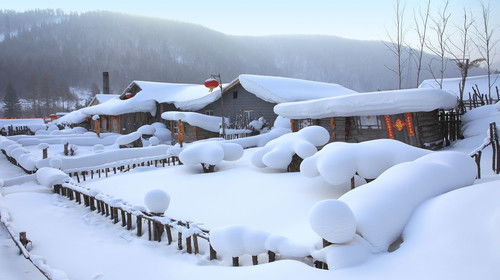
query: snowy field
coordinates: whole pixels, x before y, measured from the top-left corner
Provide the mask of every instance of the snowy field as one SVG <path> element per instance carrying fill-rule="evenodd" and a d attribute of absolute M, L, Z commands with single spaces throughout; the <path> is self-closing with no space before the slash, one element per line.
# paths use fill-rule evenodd
<path fill-rule="evenodd" d="M 498 279 L 500 255 L 500 175 L 494 175 L 491 169 L 491 147 L 485 148 L 482 159 L 482 178 L 474 182 L 474 165 L 468 155 L 484 142 L 489 121 L 500 121 L 500 107 L 493 105 L 476 109 L 463 117 L 465 139 L 457 141 L 444 150 L 463 152 L 443 154 L 415 151 L 413 157 L 388 163 L 375 180 L 350 192 L 350 182 L 336 186 L 329 183 L 324 176 L 306 177 L 301 172 L 287 173 L 267 166 L 255 167 L 255 154 L 260 159 L 273 157 L 258 155 L 261 149 L 271 154 L 272 149 L 288 153 L 278 144 L 291 145 L 288 141 L 275 141 L 272 147 L 246 149 L 240 160 L 217 163 L 215 173 L 203 173 L 201 165 L 168 166 L 163 168 L 143 167 L 115 176 L 83 182 L 85 186 L 124 200 L 134 205 L 144 205 L 144 197 L 152 189 L 162 189 L 170 195 L 170 205 L 166 214 L 173 218 L 194 221 L 211 230 L 229 225 L 241 225 L 284 236 L 311 249 L 311 255 L 322 239 L 310 225 L 310 211 L 319 201 L 330 200 L 346 203 L 353 212 L 357 221 L 357 238 L 370 241 L 373 250 L 363 256 L 364 260 L 352 265 L 332 270 L 316 269 L 298 260 L 284 260 L 253 266 L 249 265 L 251 256 L 242 256 L 243 267 L 231 267 L 227 260 L 208 261 L 207 256 L 185 254 L 177 250 L 176 245 L 147 241 L 146 237 L 138 238 L 133 231 L 128 231 L 103 216 L 54 193 L 48 188 L 33 181 L 1 188 L 0 208 L 10 213 L 13 226 L 17 232 L 26 231 L 33 244 L 32 254 L 43 256 L 47 265 L 67 276 L 61 279 L 308 279 Z M 43 279 L 28 261 L 18 254 L 5 229 L 0 227 L 0 279 Z M 403 242 L 395 251 L 389 253 L 375 246 L 377 238 L 387 238 L 386 232 L 402 236 Z M 327 247 L 342 253 L 338 257 L 348 263 L 356 256 L 356 243 L 346 243 Z M 25 174 L 0 155 L 0 179 L 7 179 Z M 307 160 L 321 167 L 321 158 L 336 150 L 328 148 Z M 442 169 L 447 176 L 433 175 L 433 167 Z M 49 147 L 56 153 L 60 153 L 61 145 Z M 345 158 L 346 166 L 354 160 Z M 41 154 L 40 150 L 34 149 L 29 152 Z M 383 150 L 365 155 L 377 155 Z M 337 218 L 325 216 L 325 220 Z"/>

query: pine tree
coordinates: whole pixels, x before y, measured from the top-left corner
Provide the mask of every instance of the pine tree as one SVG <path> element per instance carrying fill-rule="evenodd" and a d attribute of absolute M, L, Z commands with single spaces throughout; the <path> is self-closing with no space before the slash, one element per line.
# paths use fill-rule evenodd
<path fill-rule="evenodd" d="M 7 86 L 6 88 L 4 100 L 5 105 L 4 110 L 4 117 L 12 118 L 13 117 L 19 117 L 21 114 L 21 106 L 20 101 L 13 86 L 11 82 L 9 81 Z"/>

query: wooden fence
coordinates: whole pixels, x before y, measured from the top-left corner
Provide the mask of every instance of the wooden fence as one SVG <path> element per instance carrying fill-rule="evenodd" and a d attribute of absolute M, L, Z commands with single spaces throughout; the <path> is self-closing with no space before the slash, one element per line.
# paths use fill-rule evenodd
<path fill-rule="evenodd" d="M 449 110 L 447 111 L 441 110 L 438 115 L 443 137 L 444 137 L 444 146 L 449 146 L 451 142 L 455 141 L 459 139 L 463 139 L 461 132 L 461 115 L 458 110 Z"/>
<path fill-rule="evenodd" d="M 131 170 L 139 167 L 150 166 L 159 167 L 159 166 L 163 167 L 173 165 L 182 165 L 182 164 L 177 156 L 170 156 L 163 159 L 146 159 L 143 161 L 137 163 L 127 164 L 121 164 L 113 167 L 95 168 L 90 168 L 86 170 L 72 171 L 64 171 L 71 177 L 76 178 L 77 182 L 86 181 L 90 179 L 105 177 L 109 177 L 110 174 L 116 174 L 119 172 L 127 172 Z"/>
<path fill-rule="evenodd" d="M 143 236 L 147 229 L 148 240 L 153 241 L 161 242 L 163 233 L 166 233 L 166 240 L 169 245 L 176 242 L 178 250 L 184 251 L 189 254 L 197 254 L 204 255 L 209 254 L 209 259 L 213 260 L 217 259 L 217 253 L 210 244 L 210 234 L 209 230 L 203 228 L 192 222 L 179 220 L 166 217 L 160 214 L 151 213 L 144 210 L 140 211 L 139 207 L 135 207 L 121 202 L 116 204 L 115 199 L 97 195 L 93 195 L 90 189 L 71 183 L 59 184 L 53 186 L 54 192 L 89 208 L 89 209 L 109 218 L 113 223 L 117 224 L 121 222 L 121 226 L 129 230 L 135 230 L 138 237 Z M 277 258 L 277 253 L 270 251 L 267 252 L 269 262 L 274 262 Z M 233 257 L 232 262 L 234 266 L 239 266 L 239 257 Z M 258 265 L 258 256 L 252 256 L 252 261 L 253 265 Z"/>
<path fill-rule="evenodd" d="M 23 135 L 34 135 L 34 132 L 30 130 L 28 126 L 15 126 L 9 125 L 11 126 L 7 126 L 7 130 L 3 129 L 0 130 L 0 134 L 3 136 Z"/>
<path fill-rule="evenodd" d="M 461 113 L 465 113 L 467 110 L 471 110 L 478 107 L 491 104 L 495 104 L 495 103 L 500 101 L 500 92 L 498 86 L 495 87 L 494 92 L 490 98 L 487 94 L 482 94 L 479 90 L 478 86 L 476 85 L 472 87 L 473 91 L 472 95 L 469 91 L 468 95 L 469 99 L 465 101 L 462 102 L 459 107 Z"/>
<path fill-rule="evenodd" d="M 491 145 L 492 149 L 492 164 L 491 166 L 496 175 L 500 173 L 500 151 L 499 138 L 497 130 L 496 124 L 497 123 L 493 122 L 489 124 L 488 141 L 486 141 L 472 153 L 471 152 L 471 157 L 473 157 L 476 163 L 477 167 L 477 178 L 480 179 L 481 177 L 481 159 L 483 150 L 487 147 Z"/>

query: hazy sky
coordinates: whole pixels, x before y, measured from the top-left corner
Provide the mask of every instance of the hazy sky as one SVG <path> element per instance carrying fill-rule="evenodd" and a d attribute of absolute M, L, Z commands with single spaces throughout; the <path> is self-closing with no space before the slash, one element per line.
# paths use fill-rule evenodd
<path fill-rule="evenodd" d="M 348 38 L 371 40 L 387 40 L 386 30 L 392 28 L 394 0 L 259 0 L 213 0 L 209 1 L 195 0 L 89 0 L 82 1 L 62 0 L 0 0 L 0 8 L 4 9 L 25 10 L 39 8 L 60 8 L 66 11 L 106 10 L 158 17 L 200 24 L 205 26 L 228 34 L 241 35 L 303 34 L 318 34 L 335 35 Z M 453 27 L 457 25 L 462 16 L 464 6 L 474 12 L 478 11 L 480 0 L 450 0 L 450 9 L 452 13 Z M 426 0 L 405 0 L 408 28 L 407 37 L 410 42 L 416 41 L 411 34 L 413 33 L 409 25 L 413 23 L 413 11 L 426 4 Z M 494 25 L 500 26 L 500 0 L 489 0 L 493 10 L 492 18 Z M 431 0 L 434 12 L 438 10 L 443 4 L 443 0 Z"/>

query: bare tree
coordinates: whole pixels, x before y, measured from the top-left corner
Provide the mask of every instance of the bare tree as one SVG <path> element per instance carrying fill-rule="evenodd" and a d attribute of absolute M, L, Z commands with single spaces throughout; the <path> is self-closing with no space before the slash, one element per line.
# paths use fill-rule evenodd
<path fill-rule="evenodd" d="M 461 75 L 461 82 L 459 85 L 460 101 L 463 105 L 463 99 L 466 81 L 468 74 L 469 69 L 474 67 L 478 67 L 483 60 L 485 60 L 481 58 L 472 60 L 470 58 L 471 53 L 470 44 L 470 31 L 475 21 L 474 20 L 471 13 L 464 9 L 463 20 L 463 24 L 456 27 L 457 33 L 454 37 L 459 39 L 455 42 L 450 40 L 451 46 L 449 52 L 453 57 L 456 64 L 460 71 Z"/>
<path fill-rule="evenodd" d="M 415 29 L 417 33 L 419 42 L 418 48 L 418 52 L 415 60 L 416 68 L 416 87 L 418 87 L 420 83 L 420 78 L 422 67 L 422 60 L 426 43 L 426 38 L 428 26 L 428 22 L 430 15 L 430 6 L 431 0 L 428 0 L 425 11 L 423 12 L 419 9 L 418 15 L 414 11 L 414 19 Z"/>
<path fill-rule="evenodd" d="M 389 43 L 384 43 L 386 46 L 393 54 L 396 58 L 396 66 L 395 68 L 385 65 L 385 67 L 394 73 L 397 77 L 397 85 L 398 89 L 402 89 L 403 71 L 403 61 L 404 37 L 404 11 L 405 9 L 404 4 L 401 3 L 401 0 L 395 0 L 394 8 L 395 16 L 395 22 L 394 20 L 395 28 L 395 36 L 387 32 L 387 35 L 389 39 Z"/>
<path fill-rule="evenodd" d="M 492 64 L 496 55 L 495 49 L 498 42 L 498 40 L 495 40 L 493 36 L 494 36 L 496 29 L 491 26 L 490 18 L 491 16 L 490 4 L 488 3 L 481 2 L 481 18 L 480 27 L 475 26 L 475 31 L 477 39 L 475 43 L 480 54 L 486 63 L 487 68 L 488 86 L 488 97 L 491 98 L 491 92 L 493 85 L 498 77 L 498 76 L 492 81 L 491 73 L 493 73 Z"/>
<path fill-rule="evenodd" d="M 433 23 L 431 29 L 434 31 L 436 38 L 435 37 L 436 43 L 428 42 L 427 45 L 428 49 L 438 57 L 439 61 L 439 72 L 440 73 L 436 74 L 432 65 L 432 60 L 428 63 L 429 71 L 438 85 L 442 88 L 444 76 L 447 66 L 447 58 L 446 56 L 448 52 L 450 39 L 447 33 L 448 32 L 447 28 L 451 14 L 448 10 L 449 2 L 450 1 L 446 0 L 443 7 L 436 17 L 431 17 Z"/>

